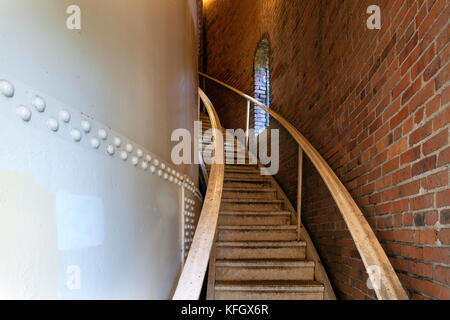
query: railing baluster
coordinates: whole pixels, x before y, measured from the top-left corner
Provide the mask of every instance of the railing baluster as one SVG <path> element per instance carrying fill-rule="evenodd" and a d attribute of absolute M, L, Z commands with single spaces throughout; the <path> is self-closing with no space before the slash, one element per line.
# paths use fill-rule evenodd
<path fill-rule="evenodd" d="M 302 196 L 302 189 L 303 167 L 303 151 L 301 147 L 302 146 L 298 146 L 298 180 L 297 201 L 297 241 L 300 241 L 301 225 L 301 216 Z"/>
<path fill-rule="evenodd" d="M 245 145 L 247 151 L 248 150 L 249 140 L 249 127 L 250 109 L 250 102 L 251 101 L 247 100 L 247 104 L 246 121 L 246 132 L 245 130 L 246 137 L 246 141 Z"/>

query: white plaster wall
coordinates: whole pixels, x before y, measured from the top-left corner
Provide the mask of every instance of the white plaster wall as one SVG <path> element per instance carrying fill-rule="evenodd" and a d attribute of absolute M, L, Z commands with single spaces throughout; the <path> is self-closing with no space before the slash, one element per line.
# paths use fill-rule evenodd
<path fill-rule="evenodd" d="M 114 157 L 82 146 L 51 132 L 38 124 L 37 118 L 45 115 L 34 115 L 30 123 L 24 123 L 14 115 L 13 109 L 22 97 L 19 84 L 17 95 L 11 99 L 0 96 L 0 298 L 41 299 L 165 299 L 169 296 L 181 264 L 180 188 Z M 0 0 L 0 74 L 15 79 L 39 92 L 76 109 L 142 146 L 169 163 L 171 150 L 170 133 L 177 128 L 193 129 L 193 122 L 197 117 L 197 95 L 195 18 L 193 0 Z M 82 12 L 82 29 L 74 32 L 66 28 L 66 8 L 71 4 L 80 5 Z M 78 266 L 81 273 L 81 288 L 73 290 L 68 288 L 70 266 Z M 177 168 L 195 181 L 197 169 L 193 165 Z"/>

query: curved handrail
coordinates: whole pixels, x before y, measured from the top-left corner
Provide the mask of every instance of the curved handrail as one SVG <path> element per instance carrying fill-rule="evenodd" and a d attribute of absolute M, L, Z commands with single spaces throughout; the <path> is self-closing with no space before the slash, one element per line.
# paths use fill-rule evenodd
<path fill-rule="evenodd" d="M 311 161 L 321 176 L 335 201 L 345 221 L 354 241 L 372 283 L 378 299 L 383 300 L 407 300 L 408 296 L 401 284 L 395 271 L 382 247 L 364 216 L 356 203 L 348 191 L 325 160 L 306 138 L 290 123 L 280 115 L 252 97 L 231 86 L 203 73 L 199 72 L 199 74 L 229 89 L 260 107 L 278 121 L 291 135 L 297 142 Z"/>
<path fill-rule="evenodd" d="M 207 190 L 194 238 L 174 294 L 173 300 L 197 300 L 200 295 L 203 282 L 206 272 L 215 235 L 222 195 L 224 175 L 224 159 L 223 144 L 216 143 L 222 139 L 217 139 L 217 133 L 222 130 L 219 118 L 211 102 L 203 91 L 199 87 L 198 92 L 207 109 L 213 131 L 213 140 L 215 153 L 221 155 L 221 161 L 216 161 L 211 164 L 211 168 Z"/>

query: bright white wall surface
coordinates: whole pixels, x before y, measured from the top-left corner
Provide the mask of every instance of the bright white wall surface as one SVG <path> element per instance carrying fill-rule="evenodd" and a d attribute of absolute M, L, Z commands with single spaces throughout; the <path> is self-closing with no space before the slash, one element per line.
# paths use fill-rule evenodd
<path fill-rule="evenodd" d="M 112 157 L 105 152 L 106 143 L 98 150 L 91 149 L 88 142 L 99 125 L 112 129 L 109 140 L 117 133 L 124 141 L 131 141 L 170 165 L 171 133 L 176 128 L 192 128 L 197 115 L 197 69 L 194 0 L 171 0 L 0 0 L 0 79 L 8 78 L 17 88 L 14 98 L 0 97 L 0 270 L 0 299 L 165 299 L 169 297 L 181 265 L 181 192 L 178 186 L 120 159 L 120 147 Z M 27 104 L 34 93 L 45 97 L 48 107 L 43 114 L 34 111 L 31 120 L 25 123 L 14 112 L 18 104 Z M 73 118 L 69 124 L 61 123 L 58 133 L 50 132 L 44 123 L 49 116 L 55 116 L 63 106 L 72 112 Z M 82 29 L 74 31 L 66 29 L 66 8 L 73 3 L 81 7 Z M 72 141 L 68 132 L 85 116 L 92 120 L 95 130 L 83 135 L 81 143 Z M 195 181 L 197 168 L 193 166 L 176 167 L 172 166 Z M 74 277 L 80 271 L 80 287 L 74 289 Z"/>

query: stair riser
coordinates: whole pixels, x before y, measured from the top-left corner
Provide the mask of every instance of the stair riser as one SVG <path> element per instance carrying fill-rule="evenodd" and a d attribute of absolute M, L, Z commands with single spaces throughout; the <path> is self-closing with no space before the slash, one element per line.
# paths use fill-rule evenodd
<path fill-rule="evenodd" d="M 323 300 L 323 292 L 285 292 L 263 292 L 241 291 L 223 291 L 215 290 L 215 299 L 218 300 Z"/>
<path fill-rule="evenodd" d="M 249 188 L 260 188 L 269 187 L 270 185 L 270 183 L 269 182 L 261 181 L 256 182 L 250 181 L 245 182 L 241 181 L 225 181 L 224 183 L 224 187 L 230 187 Z"/>
<path fill-rule="evenodd" d="M 259 170 L 258 166 L 256 164 L 252 164 L 242 165 L 237 164 L 233 165 L 226 165 L 225 170 Z"/>
<path fill-rule="evenodd" d="M 232 281 L 263 280 L 314 280 L 314 267 L 266 267 L 262 268 L 250 267 L 216 267 L 216 280 L 221 281 Z"/>
<path fill-rule="evenodd" d="M 277 210 L 281 210 L 282 208 L 282 204 L 280 203 L 236 203 L 222 202 L 221 205 L 221 210 L 226 211 L 262 211 Z"/>
<path fill-rule="evenodd" d="M 257 172 L 225 172 L 225 177 L 230 178 L 256 178 L 261 176 L 259 171 L 255 171 Z"/>
<path fill-rule="evenodd" d="M 255 192 L 235 191 L 223 191 L 222 198 L 223 199 L 242 199 L 246 198 L 247 199 L 276 199 L 277 195 L 275 191 L 267 192 Z"/>
<path fill-rule="evenodd" d="M 260 248 L 258 247 L 216 247 L 216 259 L 301 259 L 301 260 L 305 259 L 305 247 L 279 247 L 281 248 L 265 247 Z"/>
<path fill-rule="evenodd" d="M 253 226 L 276 225 L 285 225 L 290 223 L 290 219 L 289 216 L 247 216 L 241 215 L 243 216 L 233 215 L 234 216 L 228 215 L 219 215 L 219 225 L 230 226 Z"/>
<path fill-rule="evenodd" d="M 232 230 L 234 231 L 226 230 L 219 230 L 218 237 L 219 241 L 296 241 L 296 230 L 272 231 L 273 230 L 265 231 L 240 231 Z"/>
<path fill-rule="evenodd" d="M 250 164 L 250 160 L 247 158 L 240 159 L 233 157 L 229 157 L 224 155 L 224 160 L 226 165 L 245 165 Z M 211 163 L 212 158 L 209 153 L 205 155 L 203 155 L 203 160 L 204 158 L 205 163 Z"/>

